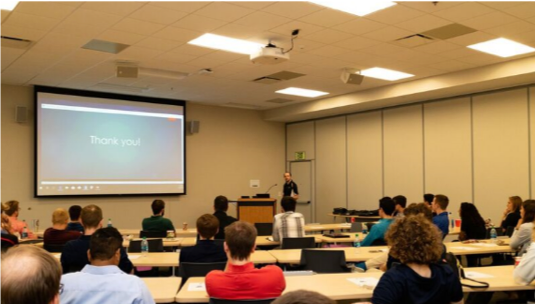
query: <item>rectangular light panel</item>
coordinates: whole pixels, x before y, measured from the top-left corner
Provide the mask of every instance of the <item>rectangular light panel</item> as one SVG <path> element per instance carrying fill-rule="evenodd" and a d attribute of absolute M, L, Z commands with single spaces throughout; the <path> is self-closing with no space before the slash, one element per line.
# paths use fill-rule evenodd
<path fill-rule="evenodd" d="M 329 94 L 330 93 L 319 91 L 311 90 L 293 87 L 292 87 L 287 88 L 282 90 L 276 91 L 276 93 L 306 97 L 317 97 Z"/>
<path fill-rule="evenodd" d="M 374 67 L 374 68 L 367 69 L 362 71 L 360 74 L 365 76 L 384 80 L 393 81 L 406 78 L 413 77 L 414 75 L 406 73 L 388 69 L 378 67 Z"/>
<path fill-rule="evenodd" d="M 467 46 L 469 48 L 483 52 L 493 55 L 505 58 L 506 57 L 510 57 L 522 54 L 530 53 L 535 51 L 535 49 L 526 45 L 508 39 L 502 38 L 499 38 Z"/>
<path fill-rule="evenodd" d="M 396 3 L 390 1 L 376 0 L 362 1 L 364 0 L 310 0 L 310 2 L 323 6 L 355 15 L 360 16 L 364 16 L 383 9 L 387 8 L 391 6 L 396 5 Z"/>
<path fill-rule="evenodd" d="M 237 53 L 244 54 L 250 54 L 259 50 L 263 45 L 258 43 L 227 37 L 208 33 L 188 42 L 188 44 L 214 49 Z"/>

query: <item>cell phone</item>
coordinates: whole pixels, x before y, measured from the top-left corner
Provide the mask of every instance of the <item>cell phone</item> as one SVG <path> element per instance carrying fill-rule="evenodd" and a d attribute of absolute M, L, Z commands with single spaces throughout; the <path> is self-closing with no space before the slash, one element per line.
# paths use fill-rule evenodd
<path fill-rule="evenodd" d="M 370 250 L 369 253 L 379 253 L 382 251 L 380 250 Z"/>

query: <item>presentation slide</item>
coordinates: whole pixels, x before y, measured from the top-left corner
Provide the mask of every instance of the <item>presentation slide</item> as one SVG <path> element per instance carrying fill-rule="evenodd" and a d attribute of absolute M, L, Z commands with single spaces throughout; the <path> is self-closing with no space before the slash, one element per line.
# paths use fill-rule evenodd
<path fill-rule="evenodd" d="M 37 119 L 36 123 L 37 139 L 36 162 L 37 166 L 36 191 L 37 196 L 144 194 L 183 194 L 185 188 L 184 171 L 184 106 L 153 103 L 108 98 L 59 94 L 36 91 L 36 98 Z"/>

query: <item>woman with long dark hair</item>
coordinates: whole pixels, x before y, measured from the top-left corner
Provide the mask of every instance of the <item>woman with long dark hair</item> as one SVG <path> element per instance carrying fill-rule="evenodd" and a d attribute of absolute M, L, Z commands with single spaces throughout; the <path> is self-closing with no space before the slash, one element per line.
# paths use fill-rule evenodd
<path fill-rule="evenodd" d="M 521 218 L 516 226 L 510 241 L 510 247 L 513 249 L 519 249 L 518 255 L 520 256 L 526 252 L 529 247 L 531 243 L 532 232 L 533 228 L 533 223 L 535 219 L 535 200 L 526 200 L 522 205 L 520 210 Z"/>
<path fill-rule="evenodd" d="M 479 239 L 486 239 L 486 231 L 485 222 L 475 205 L 467 202 L 462 202 L 460 208 L 459 213 L 461 220 L 461 225 L 460 229 L 459 240 L 462 241 L 472 239 L 478 240 Z"/>

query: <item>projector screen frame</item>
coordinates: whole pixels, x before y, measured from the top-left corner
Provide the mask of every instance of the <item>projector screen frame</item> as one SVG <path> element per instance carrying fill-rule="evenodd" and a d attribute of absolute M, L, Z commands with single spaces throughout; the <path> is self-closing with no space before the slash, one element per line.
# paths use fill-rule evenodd
<path fill-rule="evenodd" d="M 34 116 L 33 120 L 34 124 L 34 134 L 33 138 L 34 146 L 34 197 L 39 199 L 54 198 L 76 198 L 99 197 L 136 197 L 159 196 L 179 196 L 187 194 L 187 183 L 186 134 L 186 100 L 170 99 L 133 95 L 84 90 L 35 85 L 34 88 Z M 102 194 L 79 194 L 57 195 L 39 195 L 38 192 L 38 127 L 38 93 L 46 93 L 96 98 L 115 99 L 133 102 L 138 102 L 154 104 L 161 104 L 175 106 L 179 106 L 183 108 L 183 114 L 184 127 L 182 130 L 183 142 L 183 177 L 184 181 L 183 185 L 184 189 L 183 193 L 144 193 Z"/>

